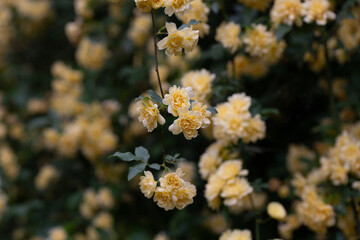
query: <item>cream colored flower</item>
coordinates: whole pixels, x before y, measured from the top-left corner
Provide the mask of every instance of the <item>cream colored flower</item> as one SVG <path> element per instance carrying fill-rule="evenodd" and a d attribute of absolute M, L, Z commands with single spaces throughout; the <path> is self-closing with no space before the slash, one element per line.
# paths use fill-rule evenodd
<path fill-rule="evenodd" d="M 63 229 L 65 228 L 59 227 L 56 227 L 52 228 L 49 232 L 49 240 L 66 240 L 68 236 L 65 230 Z"/>
<path fill-rule="evenodd" d="M 195 186 L 188 182 L 185 182 L 183 186 L 176 192 L 176 197 L 177 199 L 175 204 L 176 208 L 180 210 L 184 208 L 188 205 L 192 203 L 193 203 L 193 199 L 196 195 L 196 190 Z"/>
<path fill-rule="evenodd" d="M 54 167 L 50 165 L 46 165 L 44 166 L 43 166 L 38 174 L 35 179 L 35 185 L 38 190 L 43 190 L 47 188 L 51 182 L 52 181 L 56 179 L 59 175 L 55 167 Z"/>
<path fill-rule="evenodd" d="M 286 211 L 282 204 L 281 204 L 277 202 L 272 202 L 268 204 L 267 208 L 267 212 L 270 217 L 274 219 L 279 220 L 281 221 L 285 219 L 286 215 Z"/>
<path fill-rule="evenodd" d="M 107 49 L 105 44 L 101 42 L 95 42 L 91 40 L 88 38 L 83 38 L 80 42 L 78 48 L 76 52 L 76 59 L 79 64 L 80 65 L 86 68 L 94 70 L 99 70 L 104 67 L 105 62 L 109 55 L 109 51 Z"/>
<path fill-rule="evenodd" d="M 216 76 L 205 69 L 203 69 L 199 71 L 191 71 L 184 75 L 181 80 L 181 83 L 183 87 L 191 87 L 195 94 L 195 99 L 201 102 L 207 102 L 210 96 L 210 94 L 212 90 L 212 83 L 214 80 Z"/>
<path fill-rule="evenodd" d="M 196 138 L 198 135 L 198 129 L 200 129 L 202 125 L 202 120 L 203 118 L 200 112 L 195 111 L 191 111 L 187 109 L 183 109 L 179 111 L 179 115 L 178 119 L 175 120 L 173 124 L 169 126 L 169 131 L 171 131 L 174 135 L 178 135 L 182 132 L 187 140 L 191 140 L 192 138 Z"/>
<path fill-rule="evenodd" d="M 165 14 L 169 15 L 167 16 L 171 16 L 175 13 L 180 14 L 186 13 L 189 10 L 191 9 L 191 2 L 194 0 L 167 0 L 165 4 Z"/>
<path fill-rule="evenodd" d="M 274 6 L 273 7 L 270 12 L 271 20 L 275 25 L 276 26 L 280 25 L 282 23 L 292 26 L 294 23 L 299 26 L 302 25 L 301 15 L 302 13 L 302 9 L 303 7 L 300 0 L 275 0 Z"/>
<path fill-rule="evenodd" d="M 221 43 L 224 47 L 228 49 L 233 53 L 240 47 L 242 43 L 240 38 L 239 37 L 239 36 L 241 32 L 241 26 L 233 22 L 229 22 L 229 23 L 224 22 L 216 29 L 216 33 L 215 40 Z"/>
<path fill-rule="evenodd" d="M 209 201 L 211 201 L 219 196 L 223 187 L 225 183 L 225 180 L 224 180 L 216 174 L 212 174 L 214 175 L 211 175 L 205 187 L 205 196 L 209 203 Z"/>
<path fill-rule="evenodd" d="M 206 151 L 200 156 L 200 160 L 198 165 L 201 176 L 201 178 L 205 180 L 206 179 L 212 174 L 216 172 L 217 168 L 220 164 L 222 160 L 222 159 L 219 154 L 221 147 L 222 149 L 222 144 L 217 142 L 212 144 L 206 149 Z"/>
<path fill-rule="evenodd" d="M 157 202 L 157 205 L 160 207 L 165 209 L 166 211 L 171 210 L 175 208 L 175 203 L 177 199 L 173 192 L 172 192 L 166 188 L 162 187 L 157 187 L 155 191 L 154 198 L 154 202 Z"/>
<path fill-rule="evenodd" d="M 112 229 L 112 228 L 114 224 L 114 220 L 112 216 L 112 215 L 107 212 L 100 212 L 93 220 L 93 225 L 103 230 L 108 230 Z"/>
<path fill-rule="evenodd" d="M 210 115 L 211 117 L 211 112 L 207 110 L 207 106 L 200 102 L 195 101 L 191 103 L 191 111 L 195 112 L 200 113 L 201 128 L 205 128 L 209 126 L 211 123 L 211 121 L 209 119 Z"/>
<path fill-rule="evenodd" d="M 164 96 L 163 103 L 168 106 L 168 112 L 175 116 L 175 117 L 179 115 L 178 112 L 181 109 L 185 108 L 189 109 L 190 107 L 190 101 L 194 96 L 194 92 L 193 92 L 191 87 L 183 88 L 178 87 L 174 85 L 174 86 L 169 88 L 169 93 Z"/>
<path fill-rule="evenodd" d="M 157 186 L 157 182 L 154 179 L 153 174 L 149 171 L 144 171 L 144 175 L 146 176 L 142 176 L 140 177 L 140 181 L 139 183 L 141 192 L 146 196 L 144 197 L 150 198 L 152 197 L 155 191 Z"/>
<path fill-rule="evenodd" d="M 181 188 L 184 185 L 185 181 L 181 178 L 183 174 L 181 169 L 179 167 L 174 173 L 170 173 L 159 179 L 161 187 L 165 188 L 171 191 L 177 190 Z"/>
<path fill-rule="evenodd" d="M 135 1 L 137 8 L 143 12 L 150 12 L 152 8 L 153 9 L 157 9 L 164 6 L 165 0 L 135 0 Z"/>
<path fill-rule="evenodd" d="M 138 116 L 139 121 L 143 123 L 144 127 L 146 127 L 147 128 L 149 132 L 151 132 L 157 127 L 157 123 L 161 124 L 161 125 L 165 124 L 165 120 L 163 116 L 159 113 L 158 105 L 153 102 L 152 100 L 148 99 L 142 99 L 137 102 L 137 111 L 139 114 L 139 118 Z"/>
<path fill-rule="evenodd" d="M 252 233 L 248 230 L 242 230 L 237 229 L 233 230 L 228 230 L 221 234 L 219 240 L 250 240 L 252 239 L 251 234 Z"/>
<path fill-rule="evenodd" d="M 234 178 L 235 176 L 242 175 L 247 175 L 247 171 L 242 171 L 242 162 L 239 160 L 229 160 L 225 162 L 218 168 L 217 173 L 222 179 L 227 180 Z"/>
<path fill-rule="evenodd" d="M 166 49 L 165 53 L 169 56 L 174 55 L 181 55 L 182 53 L 182 49 L 184 49 L 186 53 L 190 52 L 194 49 L 198 42 L 199 35 L 199 31 L 197 30 L 193 30 L 192 26 L 184 28 L 185 29 L 178 30 L 175 24 L 176 23 L 166 23 L 167 34 L 169 35 L 160 41 L 159 41 L 157 45 L 160 51 L 161 50 Z"/>
<path fill-rule="evenodd" d="M 327 0 L 305 0 L 304 4 L 303 2 L 303 7 L 302 14 L 305 18 L 304 17 L 304 22 L 309 23 L 311 23 L 315 21 L 319 25 L 326 25 L 327 21 L 329 20 L 333 20 L 336 18 L 336 14 L 334 12 L 330 11 L 330 2 Z"/>
<path fill-rule="evenodd" d="M 231 206 L 235 205 L 241 201 L 244 197 L 253 192 L 253 188 L 250 185 L 247 179 L 243 178 L 236 177 L 227 181 L 223 187 L 223 188 L 220 195 L 222 198 L 225 198 L 224 203 L 227 206 Z"/>

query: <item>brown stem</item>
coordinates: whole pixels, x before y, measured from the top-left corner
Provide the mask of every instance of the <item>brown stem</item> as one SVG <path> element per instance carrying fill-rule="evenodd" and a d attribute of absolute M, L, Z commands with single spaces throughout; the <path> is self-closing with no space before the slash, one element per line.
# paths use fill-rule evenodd
<path fill-rule="evenodd" d="M 155 21 L 155 14 L 153 8 L 151 11 L 153 30 L 154 47 L 155 59 L 155 70 L 157 74 L 158 82 L 162 98 L 164 99 L 164 95 L 160 78 L 160 76 L 158 68 L 158 64 L 157 45 L 157 39 Z M 163 125 L 161 130 L 162 140 L 162 150 L 163 158 L 164 160 L 166 156 L 165 147 L 165 138 L 164 125 Z"/>
<path fill-rule="evenodd" d="M 162 88 L 161 79 L 160 81 L 160 76 L 158 68 L 158 64 L 157 47 L 157 39 L 156 32 L 154 11 L 152 8 L 151 12 L 153 28 L 154 47 L 155 57 L 155 70 L 157 74 L 158 82 L 162 98 L 164 98 L 164 94 Z"/>

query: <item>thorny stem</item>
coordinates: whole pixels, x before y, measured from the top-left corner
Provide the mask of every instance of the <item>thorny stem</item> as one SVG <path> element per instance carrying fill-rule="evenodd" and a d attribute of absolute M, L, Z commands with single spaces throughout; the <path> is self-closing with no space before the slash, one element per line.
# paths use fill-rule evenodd
<path fill-rule="evenodd" d="M 153 30 L 154 47 L 155 59 L 155 70 L 157 74 L 157 77 L 162 99 L 164 99 L 164 95 L 161 82 L 160 77 L 158 66 L 158 62 L 157 47 L 157 36 L 155 22 L 155 14 L 153 8 L 151 11 Z M 165 140 L 164 125 L 163 125 L 161 130 L 162 140 L 162 150 L 163 158 L 164 160 L 166 156 L 165 147 Z"/>

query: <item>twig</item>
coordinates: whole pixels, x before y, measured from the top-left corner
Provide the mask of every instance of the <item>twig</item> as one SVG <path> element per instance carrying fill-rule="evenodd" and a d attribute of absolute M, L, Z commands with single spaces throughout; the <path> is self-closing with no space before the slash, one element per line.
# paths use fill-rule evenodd
<path fill-rule="evenodd" d="M 157 74 L 158 82 L 162 98 L 164 99 L 164 95 L 160 78 L 160 76 L 158 68 L 158 64 L 157 45 L 157 35 L 155 23 L 155 14 L 153 8 L 151 11 L 153 30 L 154 47 L 155 59 L 155 70 Z M 163 158 L 164 160 L 166 156 L 165 147 L 165 138 L 164 125 L 163 125 L 161 130 L 162 140 L 162 150 Z"/>

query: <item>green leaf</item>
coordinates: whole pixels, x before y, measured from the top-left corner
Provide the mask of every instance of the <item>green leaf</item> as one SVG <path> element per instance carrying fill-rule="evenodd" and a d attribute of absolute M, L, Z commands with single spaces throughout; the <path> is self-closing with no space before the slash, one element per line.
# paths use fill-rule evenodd
<path fill-rule="evenodd" d="M 162 102 L 162 98 L 156 93 L 152 90 L 148 90 L 147 92 L 150 96 L 153 101 L 159 103 L 161 106 Z"/>
<path fill-rule="evenodd" d="M 216 109 L 217 108 L 212 107 L 208 107 L 207 110 L 214 114 L 217 114 L 218 113 Z"/>
<path fill-rule="evenodd" d="M 160 170 L 160 165 L 156 163 L 152 163 L 154 164 L 150 164 L 149 167 L 156 170 Z"/>
<path fill-rule="evenodd" d="M 117 152 L 111 156 L 109 157 L 115 157 L 119 158 L 124 161 L 131 161 L 135 160 L 135 155 L 129 152 L 124 153 L 118 152 Z"/>
<path fill-rule="evenodd" d="M 147 164 L 145 163 L 140 163 L 134 166 L 129 168 L 128 178 L 127 178 L 129 182 L 132 179 L 138 174 L 144 171 Z"/>
<path fill-rule="evenodd" d="M 138 146 L 135 150 L 135 153 L 136 157 L 140 158 L 141 159 L 146 162 L 148 162 L 148 161 L 150 157 L 150 155 L 147 149 L 141 146 L 139 148 Z"/>
<path fill-rule="evenodd" d="M 178 29 L 179 30 L 181 30 L 190 26 L 191 25 L 195 25 L 199 24 L 199 21 L 195 20 L 196 19 L 191 19 L 189 22 L 189 23 L 181 25 Z"/>
<path fill-rule="evenodd" d="M 281 40 L 292 28 L 293 27 L 288 25 L 282 24 L 278 26 L 275 32 L 277 39 L 277 41 Z"/>

